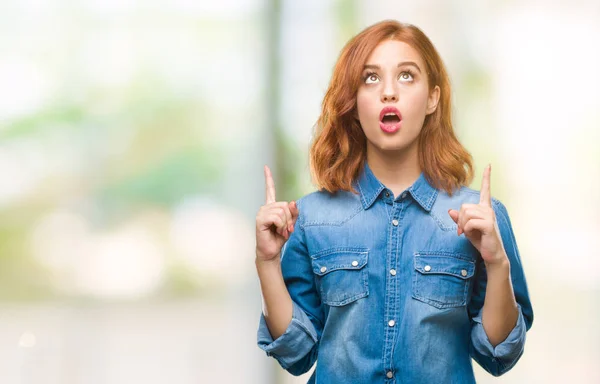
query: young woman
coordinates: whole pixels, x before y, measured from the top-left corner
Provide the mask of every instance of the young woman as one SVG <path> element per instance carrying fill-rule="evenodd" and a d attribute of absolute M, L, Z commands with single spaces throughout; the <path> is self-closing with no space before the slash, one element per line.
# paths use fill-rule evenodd
<path fill-rule="evenodd" d="M 453 133 L 449 80 L 444 65 L 432 43 L 417 27 L 386 20 L 369 27 L 350 40 L 341 53 L 325 97 L 310 154 L 311 170 L 319 190 L 290 203 L 276 201 L 275 188 L 269 168 L 265 166 L 266 202 L 256 216 L 256 265 L 264 301 L 258 332 L 258 346 L 295 376 L 306 372 L 319 360 L 309 383 L 475 383 L 471 357 L 495 377 L 511 369 L 523 353 L 526 334 L 534 318 L 520 257 L 507 210 L 490 192 L 491 165 L 484 170 L 481 192 L 467 187 L 472 179 L 472 159 Z"/>

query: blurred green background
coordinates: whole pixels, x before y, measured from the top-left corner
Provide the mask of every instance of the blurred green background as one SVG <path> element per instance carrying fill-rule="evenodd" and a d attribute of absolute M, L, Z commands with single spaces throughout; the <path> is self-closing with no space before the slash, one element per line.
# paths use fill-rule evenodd
<path fill-rule="evenodd" d="M 472 187 L 479 190 L 484 165 L 493 163 L 492 193 L 507 205 L 521 253 L 536 317 L 521 362 L 500 380 L 507 383 L 600 383 L 600 202 L 600 50 L 600 2 L 588 1 L 541 3 L 537 1 L 324 1 L 224 0 L 220 1 L 4 0 L 0 5 L 0 383 L 301 383 L 309 377 L 290 377 L 255 345 L 261 297 L 254 269 L 254 218 L 264 198 L 263 164 L 273 168 L 279 200 L 293 200 L 313 190 L 308 171 L 308 150 L 313 128 L 337 56 L 348 39 L 373 22 L 391 18 L 417 25 L 431 38 L 445 60 L 452 82 L 456 134 L 474 157 L 476 174 Z M 495 379 L 476 366 L 477 382 L 490 383 Z"/>

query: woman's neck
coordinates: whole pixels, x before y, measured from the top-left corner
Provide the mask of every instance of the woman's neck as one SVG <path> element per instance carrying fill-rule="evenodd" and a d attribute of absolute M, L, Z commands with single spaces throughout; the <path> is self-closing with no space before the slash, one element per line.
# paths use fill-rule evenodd
<path fill-rule="evenodd" d="M 394 196 L 397 196 L 413 184 L 419 177 L 421 173 L 418 157 L 418 147 L 416 145 L 406 151 L 383 152 L 372 147 L 367 147 L 367 161 L 370 168 L 377 179 L 393 192 Z"/>

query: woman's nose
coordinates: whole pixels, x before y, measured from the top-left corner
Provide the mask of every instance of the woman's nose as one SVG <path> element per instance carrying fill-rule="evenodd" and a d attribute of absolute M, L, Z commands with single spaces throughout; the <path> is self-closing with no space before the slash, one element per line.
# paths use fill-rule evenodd
<path fill-rule="evenodd" d="M 397 102 L 398 100 L 398 94 L 395 88 L 391 86 L 386 86 L 381 95 L 382 102 Z"/>
<path fill-rule="evenodd" d="M 384 93 L 382 96 L 382 101 L 385 102 L 394 102 L 398 101 L 398 98 L 396 94 L 394 93 Z"/>

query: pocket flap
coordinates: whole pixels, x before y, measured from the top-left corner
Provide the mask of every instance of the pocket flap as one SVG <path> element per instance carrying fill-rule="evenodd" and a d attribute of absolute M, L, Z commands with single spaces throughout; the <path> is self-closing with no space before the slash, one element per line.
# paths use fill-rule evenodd
<path fill-rule="evenodd" d="M 368 251 L 337 250 L 329 253 L 312 256 L 312 265 L 314 274 L 321 276 L 333 271 L 342 269 L 349 270 L 358 270 L 362 268 L 366 265 L 368 257 Z"/>
<path fill-rule="evenodd" d="M 471 278 L 474 274 L 475 268 L 475 263 L 464 259 L 442 254 L 439 255 L 433 254 L 422 255 L 417 253 L 414 259 L 414 266 L 416 270 L 422 274 L 446 274 L 465 279 Z"/>

